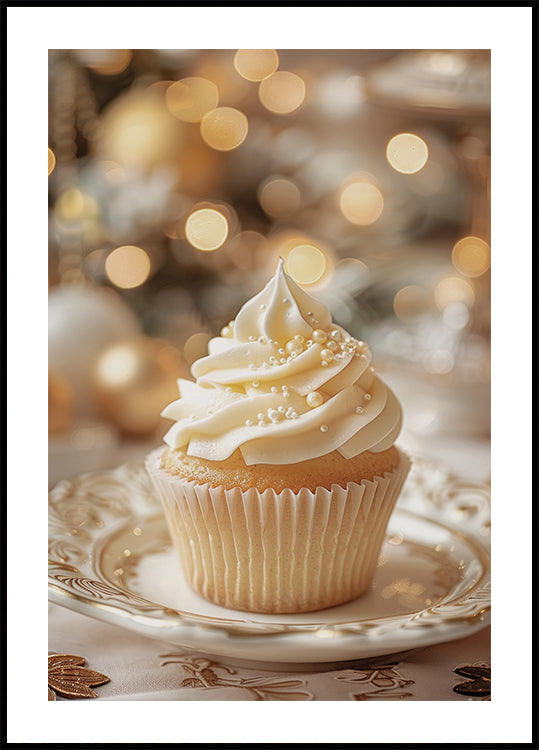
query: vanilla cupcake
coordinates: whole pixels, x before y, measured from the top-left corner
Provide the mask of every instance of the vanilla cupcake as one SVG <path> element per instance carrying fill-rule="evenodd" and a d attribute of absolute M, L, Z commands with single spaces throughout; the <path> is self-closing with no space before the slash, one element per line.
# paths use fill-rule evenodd
<path fill-rule="evenodd" d="M 286 275 L 281 260 L 274 277 L 259 294 L 245 304 L 236 317 L 209 344 L 209 354 L 192 365 L 194 381 L 178 380 L 180 398 L 165 408 L 162 415 L 175 421 L 163 439 L 166 445 L 148 455 L 146 466 L 162 503 L 170 532 L 187 580 L 197 593 L 224 607 L 252 612 L 294 613 L 323 609 L 359 597 L 371 583 L 389 519 L 409 469 L 409 460 L 394 444 L 401 428 L 401 408 L 394 394 L 374 372 L 369 347 L 332 322 L 330 312 Z"/>

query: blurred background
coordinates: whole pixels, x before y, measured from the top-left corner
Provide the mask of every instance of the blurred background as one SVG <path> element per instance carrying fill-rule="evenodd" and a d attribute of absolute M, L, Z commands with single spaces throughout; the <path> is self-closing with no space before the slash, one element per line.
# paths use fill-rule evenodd
<path fill-rule="evenodd" d="M 290 276 L 329 307 L 336 322 L 370 344 L 377 368 L 405 405 L 403 439 L 412 450 L 436 449 L 445 456 L 449 442 L 484 446 L 486 477 L 490 426 L 490 51 L 486 50 L 302 50 L 63 49 L 49 51 L 49 310 L 49 483 L 86 471 L 112 467 L 158 443 L 169 425 L 158 414 L 177 394 L 176 377 L 188 377 L 191 363 L 206 352 L 207 343 L 272 276 L 280 255 Z"/>

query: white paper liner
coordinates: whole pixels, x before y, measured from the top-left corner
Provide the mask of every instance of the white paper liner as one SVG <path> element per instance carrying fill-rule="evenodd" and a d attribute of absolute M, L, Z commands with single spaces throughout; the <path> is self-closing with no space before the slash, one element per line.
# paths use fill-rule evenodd
<path fill-rule="evenodd" d="M 321 609 L 343 603 L 361 595 L 371 582 L 390 516 L 410 467 L 410 461 L 402 451 L 398 469 L 362 483 L 349 482 L 344 488 L 338 485 L 313 491 L 303 488 L 298 492 L 248 489 L 217 487 L 185 480 L 160 469 L 163 447 L 148 455 L 146 466 L 162 504 L 171 536 L 181 561 L 185 576 L 193 589 L 206 598 L 222 606 L 237 610 L 272 613 L 294 613 Z"/>

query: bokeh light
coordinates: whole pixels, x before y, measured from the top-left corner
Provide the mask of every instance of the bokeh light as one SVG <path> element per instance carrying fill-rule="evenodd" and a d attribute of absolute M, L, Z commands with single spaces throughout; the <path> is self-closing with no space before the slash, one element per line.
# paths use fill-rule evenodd
<path fill-rule="evenodd" d="M 261 206 L 265 213 L 275 218 L 283 218 L 291 215 L 298 209 L 301 199 L 300 191 L 296 184 L 290 180 L 284 178 L 272 177 L 263 182 L 258 191 L 258 199 Z"/>
<path fill-rule="evenodd" d="M 85 65 L 97 74 L 111 76 L 120 74 L 127 68 L 132 58 L 132 52 L 128 49 L 94 49 L 90 50 L 79 50 L 78 55 Z"/>
<path fill-rule="evenodd" d="M 116 248 L 108 256 L 105 262 L 105 271 L 110 281 L 116 286 L 123 289 L 129 289 L 138 287 L 146 281 L 149 276 L 151 268 L 151 262 L 149 257 L 145 250 L 137 246 L 131 245 L 125 245 Z"/>
<path fill-rule="evenodd" d="M 229 228 L 226 217 L 220 212 L 212 208 L 202 208 L 191 213 L 186 222 L 185 229 L 185 235 L 190 244 L 201 251 L 213 251 L 222 246 L 228 235 Z"/>
<path fill-rule="evenodd" d="M 322 250 L 312 244 L 298 244 L 289 251 L 285 258 L 285 271 L 297 282 L 303 285 L 310 285 L 314 284 L 322 278 L 327 268 L 327 260 L 326 256 Z"/>
<path fill-rule="evenodd" d="M 279 58 L 276 50 L 272 49 L 253 50 L 239 49 L 236 53 L 234 59 L 234 66 L 239 75 L 250 81 L 262 81 L 277 70 L 279 63 Z"/>
<path fill-rule="evenodd" d="M 98 376 L 103 382 L 115 386 L 124 383 L 130 382 L 136 373 L 140 366 L 140 361 L 133 347 L 128 344 L 118 344 L 107 349 L 99 359 L 96 367 Z"/>
<path fill-rule="evenodd" d="M 421 170 L 427 162 L 429 153 L 427 145 L 423 139 L 416 135 L 409 133 L 400 133 L 392 138 L 387 145 L 386 150 L 386 157 L 388 162 L 396 171 L 406 174 L 413 174 Z"/>
<path fill-rule="evenodd" d="M 452 261 L 456 269 L 465 276 L 472 277 L 478 277 L 487 271 L 490 265 L 490 248 L 489 244 L 479 237 L 473 236 L 466 236 L 458 241 L 454 246 L 452 252 Z"/>
<path fill-rule="evenodd" d="M 98 158 L 116 162 L 123 167 L 135 169 L 150 169 L 159 164 L 170 164 L 184 149 L 186 134 L 183 124 L 169 112 L 165 104 L 165 97 L 155 89 L 132 89 L 107 106 L 103 113 L 102 127 L 96 142 Z"/>
<path fill-rule="evenodd" d="M 94 226 L 95 221 L 99 214 L 99 208 L 94 198 L 88 195 L 77 188 L 73 187 L 65 190 L 59 195 L 54 207 L 54 217 L 57 225 L 64 230 L 81 229 L 86 230 Z"/>
<path fill-rule="evenodd" d="M 183 353 L 185 359 L 190 366 L 193 362 L 204 356 L 208 353 L 208 343 L 211 337 L 209 333 L 197 332 L 190 336 L 185 343 Z"/>
<path fill-rule="evenodd" d="M 469 307 L 473 305 L 475 298 L 475 294 L 474 289 L 471 283 L 465 279 L 453 276 L 449 276 L 440 280 L 436 286 L 434 292 L 434 298 L 437 308 L 442 311 L 449 305 L 455 303 L 462 303 Z"/>
<path fill-rule="evenodd" d="M 416 285 L 409 285 L 400 289 L 395 295 L 393 301 L 393 306 L 395 314 L 400 320 L 405 321 L 409 320 L 425 312 L 428 307 L 428 295 L 426 291 L 423 287 Z"/>
<path fill-rule="evenodd" d="M 174 83 L 167 88 L 165 98 L 167 107 L 174 116 L 183 121 L 193 123 L 200 122 L 205 114 L 216 108 L 219 102 L 219 92 L 217 86 L 210 80 L 200 77 L 187 77 Z"/>
<path fill-rule="evenodd" d="M 48 175 L 50 175 L 54 169 L 54 168 L 56 164 L 56 158 L 52 149 L 48 148 Z"/>
<path fill-rule="evenodd" d="M 382 213 L 384 206 L 384 201 L 383 196 L 380 190 L 376 185 L 364 178 L 358 177 L 349 181 L 341 191 L 339 204 L 341 211 L 347 220 L 356 225 L 363 226 L 367 226 L 372 224 L 378 220 Z"/>
<path fill-rule="evenodd" d="M 261 102 L 266 109 L 276 114 L 288 114 L 293 112 L 299 108 L 304 101 L 306 90 L 304 80 L 299 76 L 294 73 L 287 71 L 277 71 L 261 82 L 259 88 L 259 97 Z"/>
<path fill-rule="evenodd" d="M 248 122 L 247 118 L 243 113 L 236 109 L 231 107 L 221 107 L 212 110 L 204 115 L 201 121 L 200 128 L 200 132 L 203 139 L 210 147 L 220 151 L 229 151 L 234 149 L 241 145 L 247 136 L 248 132 Z"/>

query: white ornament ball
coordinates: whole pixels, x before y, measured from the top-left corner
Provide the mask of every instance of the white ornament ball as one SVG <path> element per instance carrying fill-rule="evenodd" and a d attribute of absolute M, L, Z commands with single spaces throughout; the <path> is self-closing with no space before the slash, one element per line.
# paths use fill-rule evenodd
<path fill-rule="evenodd" d="M 135 314 L 116 292 L 109 288 L 89 286 L 80 287 L 70 286 L 61 286 L 51 289 L 48 300 L 48 344 L 49 366 L 69 380 L 73 388 L 73 408 L 76 416 L 91 416 L 96 414 L 91 394 L 92 371 L 97 357 L 108 346 L 121 339 L 127 338 L 141 333 L 141 327 Z"/>

